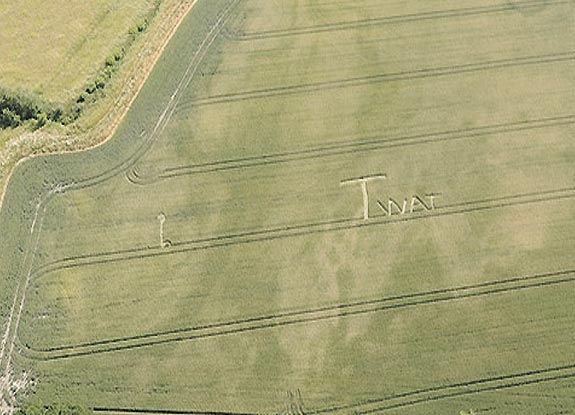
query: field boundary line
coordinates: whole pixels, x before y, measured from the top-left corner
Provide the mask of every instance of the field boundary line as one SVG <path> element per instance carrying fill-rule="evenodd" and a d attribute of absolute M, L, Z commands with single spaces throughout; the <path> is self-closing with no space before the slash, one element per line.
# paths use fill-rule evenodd
<path fill-rule="evenodd" d="M 575 51 L 569 51 L 547 54 L 526 56 L 462 64 L 418 69 L 407 71 L 402 71 L 376 74 L 329 81 L 323 81 L 266 88 L 240 92 L 229 93 L 197 98 L 187 101 L 180 106 L 176 112 L 187 110 L 194 107 L 232 103 L 281 96 L 287 96 L 368 85 L 379 83 L 396 82 L 440 77 L 488 71 L 516 67 L 549 64 L 567 62 L 575 60 Z"/>
<path fill-rule="evenodd" d="M 570 125 L 575 123 L 575 114 L 562 116 L 527 120 L 461 129 L 409 135 L 398 137 L 377 137 L 373 136 L 353 141 L 345 140 L 320 147 L 254 156 L 181 166 L 162 169 L 154 175 L 147 175 L 135 166 L 126 173 L 126 177 L 132 184 L 143 186 L 155 183 L 162 180 L 184 176 L 217 172 L 279 164 L 362 152 L 375 151 L 388 148 L 394 148 L 475 138 L 493 135 Z"/>
<path fill-rule="evenodd" d="M 234 32 L 227 34 L 230 39 L 243 42 L 291 36 L 309 35 L 328 32 L 350 30 L 358 28 L 366 27 L 408 23 L 439 19 L 443 19 L 472 16 L 500 13 L 515 11 L 517 7 L 530 7 L 560 5 L 573 3 L 573 0 L 526 0 L 524 1 L 519 1 L 516 5 L 507 3 L 493 5 L 429 11 L 429 12 L 387 16 L 376 18 L 370 18 L 352 21 L 344 21 L 314 25 L 298 27 L 290 29 L 283 29 L 267 30 L 256 32 Z"/>

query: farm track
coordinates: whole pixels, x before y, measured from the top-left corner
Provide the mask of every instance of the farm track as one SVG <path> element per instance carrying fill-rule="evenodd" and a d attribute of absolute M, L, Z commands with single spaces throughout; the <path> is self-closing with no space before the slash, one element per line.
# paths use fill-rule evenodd
<path fill-rule="evenodd" d="M 7 321 L 5 330 L 0 347 L 0 379 L 7 383 L 9 379 L 10 364 L 15 344 L 17 340 L 17 335 L 15 330 L 11 330 L 13 326 L 18 327 L 25 301 L 25 296 L 30 280 L 34 257 L 36 252 L 47 201 L 53 193 L 49 193 L 40 197 L 36 206 L 34 219 L 31 227 L 30 234 L 26 242 L 24 259 L 11 308 Z M 0 395 L 5 389 L 6 385 L 0 382 Z"/>
<path fill-rule="evenodd" d="M 388 137 L 366 137 L 354 141 L 349 140 L 320 147 L 265 155 L 218 161 L 193 165 L 167 168 L 161 171 L 157 175 L 143 174 L 141 169 L 134 167 L 126 174 L 127 179 L 133 184 L 142 186 L 152 184 L 162 180 L 189 175 L 201 174 L 256 167 L 315 159 L 385 149 L 478 138 L 493 135 L 570 125 L 575 124 L 575 114 L 557 117 L 536 119 L 471 128 L 405 136 L 392 138 Z"/>
<path fill-rule="evenodd" d="M 348 78 L 338 80 L 317 82 L 260 89 L 235 93 L 221 94 L 203 98 L 197 98 L 183 103 L 176 110 L 176 114 L 182 111 L 188 111 L 194 107 L 240 102 L 257 99 L 263 99 L 272 97 L 297 95 L 323 91 L 334 90 L 390 82 L 394 82 L 443 77 L 447 76 L 481 72 L 518 67 L 541 65 L 546 65 L 571 61 L 575 60 L 575 52 L 570 51 L 556 53 L 485 61 L 455 65 L 417 69 L 409 71 L 402 71 Z"/>
<path fill-rule="evenodd" d="M 516 11 L 518 7 L 527 9 L 532 8 L 537 9 L 542 7 L 546 7 L 573 3 L 573 0 L 528 0 L 524 1 L 519 1 L 514 4 L 506 3 L 497 5 L 449 9 L 418 13 L 364 19 L 352 21 L 347 21 L 323 24 L 287 29 L 269 30 L 254 32 L 232 32 L 226 31 L 225 33 L 228 38 L 238 41 L 252 41 L 283 37 L 309 35 L 328 32 L 351 30 L 366 27 L 419 22 L 431 20 L 458 18 L 510 12 Z"/>
<path fill-rule="evenodd" d="M 575 364 L 561 366 L 549 367 L 511 374 L 483 378 L 462 382 L 455 383 L 429 388 L 415 390 L 408 392 L 386 396 L 381 398 L 363 401 L 351 404 L 324 408 L 307 410 L 306 414 L 315 415 L 337 413 L 350 413 L 362 415 L 381 413 L 397 409 L 439 401 L 446 399 L 475 395 L 487 392 L 493 392 L 526 386 L 575 378 Z M 237 414 L 213 411 L 184 411 L 163 409 L 94 407 L 93 412 L 99 413 L 138 414 L 167 415 L 263 415 L 259 414 L 241 413 Z"/>

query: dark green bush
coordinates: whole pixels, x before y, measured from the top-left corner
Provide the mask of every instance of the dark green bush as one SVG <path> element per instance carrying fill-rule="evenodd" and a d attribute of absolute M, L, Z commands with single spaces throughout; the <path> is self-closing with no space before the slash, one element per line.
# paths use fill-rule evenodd
<path fill-rule="evenodd" d="M 21 122 L 20 116 L 8 108 L 4 108 L 0 116 L 0 128 L 13 128 L 19 126 Z"/>
<path fill-rule="evenodd" d="M 29 120 L 35 120 L 37 126 L 38 124 L 44 125 L 49 121 L 59 122 L 63 115 L 63 110 L 48 103 L 37 97 L 21 92 L 14 92 L 3 89 L 0 89 L 0 128 L 14 128 Z"/>
<path fill-rule="evenodd" d="M 36 129 L 41 128 L 48 122 L 48 118 L 46 113 L 42 112 L 41 111 L 38 115 L 37 114 L 35 127 Z"/>
<path fill-rule="evenodd" d="M 108 67 L 113 66 L 116 62 L 116 60 L 114 56 L 108 56 L 105 61 L 105 66 Z"/>

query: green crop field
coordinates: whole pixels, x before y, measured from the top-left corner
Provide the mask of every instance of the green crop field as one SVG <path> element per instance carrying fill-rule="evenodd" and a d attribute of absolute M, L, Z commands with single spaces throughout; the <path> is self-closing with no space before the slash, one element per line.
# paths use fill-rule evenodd
<path fill-rule="evenodd" d="M 235 415 L 370 414 L 447 415 L 451 414 L 542 415 L 575 413 L 575 167 L 575 2 L 571 0 L 199 0 L 172 39 L 112 140 L 88 152 L 38 158 L 21 164 L 12 177 L 0 215 L 0 381 L 6 408 L 26 395 L 32 402 L 74 401 L 100 414 Z"/>
<path fill-rule="evenodd" d="M 64 104 L 77 97 L 87 82 L 99 72 L 106 58 L 123 44 L 130 28 L 153 7 L 153 0 L 97 0 L 72 2 L 60 0 L 41 1 L 35 0 L 1 1 L 0 6 L 0 86 L 16 90 L 22 90 L 41 95 L 48 101 Z"/>

